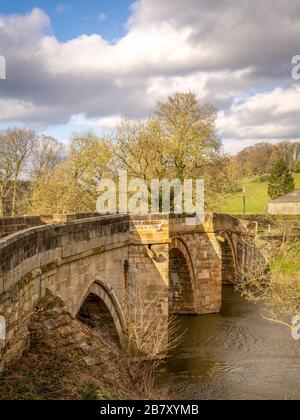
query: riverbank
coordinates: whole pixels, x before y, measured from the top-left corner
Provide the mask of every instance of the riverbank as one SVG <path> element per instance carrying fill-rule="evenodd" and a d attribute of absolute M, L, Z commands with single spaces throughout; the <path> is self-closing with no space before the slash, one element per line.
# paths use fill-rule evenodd
<path fill-rule="evenodd" d="M 168 393 L 165 386 L 158 388 L 154 386 L 152 371 L 150 367 L 133 364 L 125 357 L 117 343 L 113 342 L 105 333 L 91 328 L 72 318 L 61 300 L 49 295 L 39 303 L 30 325 L 30 335 L 31 339 L 30 348 L 21 359 L 0 375 L 0 400 L 108 400 L 115 399 L 119 400 L 146 399 L 168 399 Z"/>

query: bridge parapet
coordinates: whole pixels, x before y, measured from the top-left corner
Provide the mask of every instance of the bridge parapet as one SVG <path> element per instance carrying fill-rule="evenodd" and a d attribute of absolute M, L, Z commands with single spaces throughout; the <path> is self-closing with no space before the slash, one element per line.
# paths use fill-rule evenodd
<path fill-rule="evenodd" d="M 10 235 L 29 228 L 41 226 L 49 224 L 59 223 L 63 223 L 95 217 L 99 217 L 100 215 L 93 213 L 79 213 L 77 214 L 66 214 L 46 215 L 32 216 L 12 217 L 8 217 L 0 218 L 0 239 L 4 238 Z"/>
<path fill-rule="evenodd" d="M 185 233 L 199 232 L 206 233 L 216 233 L 221 231 L 225 231 L 238 234 L 250 236 L 256 236 L 258 231 L 258 225 L 256 222 L 245 220 L 239 219 L 229 215 L 224 214 L 212 213 L 204 213 L 200 224 L 187 223 L 187 220 L 192 219 L 191 215 L 170 215 L 170 231 L 173 236 L 176 232 Z"/>
<path fill-rule="evenodd" d="M 257 222 L 245 220 L 228 215 L 224 214 L 219 214 L 216 213 L 212 214 L 213 222 L 213 231 L 216 232 L 225 231 L 235 233 L 241 235 L 243 235 L 255 237 L 258 232 L 258 224 Z"/>

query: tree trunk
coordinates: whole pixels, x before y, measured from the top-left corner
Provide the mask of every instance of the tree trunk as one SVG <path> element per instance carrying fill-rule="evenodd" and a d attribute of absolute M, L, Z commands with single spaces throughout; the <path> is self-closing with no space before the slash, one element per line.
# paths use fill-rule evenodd
<path fill-rule="evenodd" d="M 4 197 L 0 196 L 0 217 L 4 217 L 3 198 Z"/>
<path fill-rule="evenodd" d="M 17 183 L 18 185 L 17 179 L 15 179 L 13 189 L 12 205 L 12 209 L 11 214 L 13 216 L 15 216 L 16 203 L 17 195 Z"/>

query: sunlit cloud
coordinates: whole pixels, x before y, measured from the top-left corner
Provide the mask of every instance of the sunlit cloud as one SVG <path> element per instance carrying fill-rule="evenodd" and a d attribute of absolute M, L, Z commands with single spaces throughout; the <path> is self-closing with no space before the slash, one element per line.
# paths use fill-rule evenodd
<path fill-rule="evenodd" d="M 219 110 L 218 131 L 225 143 L 231 147 L 234 141 L 241 146 L 257 139 L 274 140 L 300 137 L 300 126 L 296 123 L 299 112 L 300 84 L 291 79 L 291 59 L 298 51 L 300 35 L 300 2 L 286 0 L 275 2 L 270 0 L 246 2 L 236 1 L 188 0 L 184 3 L 178 0 L 141 0 L 134 3 L 124 36 L 113 42 L 107 40 L 99 34 L 79 36 L 62 43 L 54 36 L 50 17 L 42 10 L 37 8 L 27 15 L 0 15 L 0 54 L 6 57 L 9 74 L 7 80 L 0 84 L 0 124 L 8 126 L 16 121 L 44 129 L 64 125 L 76 128 L 81 117 L 81 125 L 103 130 L 109 128 L 123 117 L 133 120 L 143 119 L 150 114 L 156 102 L 177 91 L 194 91 L 201 102 L 212 102 Z M 56 11 L 62 13 L 69 11 L 69 3 L 58 3 Z M 103 23 L 108 17 L 102 12 L 97 19 Z"/>

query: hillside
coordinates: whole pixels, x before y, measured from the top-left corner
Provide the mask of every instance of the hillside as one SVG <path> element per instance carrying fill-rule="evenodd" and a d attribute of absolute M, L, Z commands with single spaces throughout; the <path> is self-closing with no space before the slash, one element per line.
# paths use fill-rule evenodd
<path fill-rule="evenodd" d="M 269 200 L 268 193 L 268 182 L 260 182 L 256 180 L 246 180 L 243 184 L 246 188 L 246 193 L 247 199 L 246 210 L 248 214 L 262 214 L 267 212 L 268 204 Z M 241 190 L 240 192 L 234 193 L 227 195 L 217 211 L 219 212 L 233 214 L 243 214 L 243 194 Z M 293 174 L 296 184 L 296 188 L 300 188 L 300 174 Z"/>

